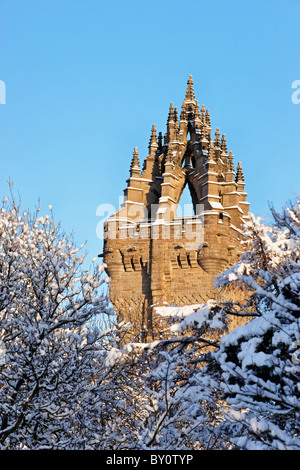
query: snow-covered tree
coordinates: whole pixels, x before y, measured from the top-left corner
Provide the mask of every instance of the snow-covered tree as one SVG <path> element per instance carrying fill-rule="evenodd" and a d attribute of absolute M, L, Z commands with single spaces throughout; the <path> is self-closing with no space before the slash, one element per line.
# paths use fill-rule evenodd
<path fill-rule="evenodd" d="M 172 449 L 225 449 L 230 443 L 226 436 L 227 429 L 220 426 L 222 419 L 218 404 L 219 398 L 216 388 L 217 384 L 205 368 L 213 361 L 210 354 L 218 346 L 220 333 L 227 330 L 227 316 L 214 300 L 205 305 L 198 305 L 182 307 L 162 307 L 155 309 L 167 333 L 165 338 L 149 343 L 125 345 L 124 350 L 116 349 L 110 351 L 109 355 L 119 371 L 111 396 L 122 397 L 123 409 L 118 405 L 118 412 L 114 414 L 114 420 L 107 420 L 106 432 L 108 443 L 118 449 L 155 449 L 159 450 Z M 118 363 L 122 357 L 124 367 L 121 375 Z"/>
<path fill-rule="evenodd" d="M 0 342 L 6 354 L 0 365 L 0 449 L 81 448 L 93 447 L 93 442 L 100 442 L 96 432 L 101 429 L 100 412 L 105 405 L 99 394 L 99 382 L 108 371 L 105 361 L 105 340 L 114 340 L 111 331 L 92 331 L 86 327 L 90 319 L 97 315 L 110 315 L 111 311 L 106 293 L 101 287 L 107 280 L 103 274 L 103 266 L 93 265 L 91 272 L 83 271 L 84 255 L 79 254 L 80 248 L 75 247 L 71 237 L 65 235 L 55 223 L 52 216 L 42 216 L 39 208 L 34 214 L 22 212 L 15 202 L 6 199 L 0 211 Z"/>
<path fill-rule="evenodd" d="M 238 448 L 249 449 L 300 449 L 300 369 L 298 353 L 300 341 L 300 206 L 299 201 L 278 213 L 272 208 L 274 224 L 270 226 L 264 225 L 259 218 L 252 216 L 245 230 L 248 247 L 237 264 L 217 278 L 217 285 L 227 285 L 232 283 L 245 284 L 252 294 L 248 305 L 244 305 L 244 313 L 251 307 L 256 317 L 246 325 L 241 326 L 222 338 L 220 348 L 216 356 L 222 373 L 221 383 L 227 402 L 231 407 L 227 414 L 229 420 L 239 424 L 234 440 Z M 236 310 L 233 303 L 226 306 L 228 314 Z"/>

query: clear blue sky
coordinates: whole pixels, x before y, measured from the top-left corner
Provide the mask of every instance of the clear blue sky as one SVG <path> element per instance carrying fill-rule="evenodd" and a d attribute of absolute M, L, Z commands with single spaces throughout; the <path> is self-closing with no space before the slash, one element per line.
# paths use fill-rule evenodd
<path fill-rule="evenodd" d="M 235 162 L 242 160 L 251 212 L 260 215 L 268 214 L 268 200 L 279 208 L 299 190 L 300 106 L 292 103 L 292 82 L 300 79 L 300 0 L 203 1 L 153 0 L 149 2 L 136 1 L 66 0 L 0 0 L 0 79 L 6 84 L 6 104 L 0 104 L 0 197 L 8 193 L 7 178 L 12 179 L 26 209 L 35 207 L 39 198 L 45 211 L 51 203 L 56 218 L 68 232 L 73 230 L 78 243 L 86 241 L 90 259 L 102 251 L 102 242 L 97 238 L 96 227 L 100 219 L 96 214 L 97 205 L 108 203 L 116 207 L 126 185 L 134 146 L 138 147 L 141 160 L 146 156 L 152 123 L 164 134 L 170 101 L 180 109 L 184 97 L 188 75 L 193 75 L 196 98 L 210 110 L 213 132 L 217 126 L 226 135 L 229 149 L 233 151 Z"/>

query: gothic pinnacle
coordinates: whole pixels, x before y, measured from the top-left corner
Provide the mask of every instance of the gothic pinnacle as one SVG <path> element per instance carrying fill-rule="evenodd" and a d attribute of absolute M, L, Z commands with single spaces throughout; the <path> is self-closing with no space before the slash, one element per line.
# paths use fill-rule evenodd
<path fill-rule="evenodd" d="M 207 140 L 208 135 L 208 131 L 205 125 L 203 125 L 201 131 L 201 140 L 202 144 L 204 142 L 208 142 L 208 138 Z"/>
<path fill-rule="evenodd" d="M 224 133 L 222 136 L 221 142 L 221 146 L 222 154 L 227 155 L 227 150 L 226 137 Z"/>
<path fill-rule="evenodd" d="M 205 115 L 205 122 L 208 127 L 212 126 L 211 125 L 210 116 L 209 110 L 207 108 Z"/>
<path fill-rule="evenodd" d="M 177 122 L 178 122 L 178 114 L 177 107 L 175 107 L 174 110 L 173 114 L 174 118 L 174 121 Z"/>
<path fill-rule="evenodd" d="M 156 143 L 156 127 L 154 123 L 151 130 L 150 144 L 154 143 L 155 141 Z"/>
<path fill-rule="evenodd" d="M 238 162 L 238 164 L 236 174 L 236 182 L 244 182 L 244 177 L 242 169 L 242 165 L 241 162 Z"/>
<path fill-rule="evenodd" d="M 160 153 L 162 150 L 162 140 L 163 142 L 162 132 L 159 132 L 158 139 L 158 149 Z"/>
<path fill-rule="evenodd" d="M 172 144 L 169 145 L 171 146 L 169 146 L 165 161 L 166 164 L 170 163 L 174 164 L 174 160 L 173 153 Z"/>
<path fill-rule="evenodd" d="M 198 122 L 201 121 L 200 111 L 199 107 L 199 103 L 200 102 L 196 101 L 195 114 L 195 120 L 198 120 Z"/>
<path fill-rule="evenodd" d="M 156 126 L 153 124 L 151 132 L 151 135 L 149 143 L 149 152 L 150 154 L 154 150 L 155 152 L 158 146 L 157 138 L 156 133 Z"/>
<path fill-rule="evenodd" d="M 168 121 L 167 121 L 168 123 L 173 122 L 175 121 L 174 117 L 175 119 L 174 112 L 173 103 L 171 103 L 169 109 Z"/>
<path fill-rule="evenodd" d="M 229 151 L 228 160 L 228 161 L 227 165 L 228 169 L 227 171 L 234 172 L 233 156 L 232 151 Z"/>
<path fill-rule="evenodd" d="M 203 105 L 202 104 L 200 117 L 202 122 L 205 123 L 205 106 Z"/>
<path fill-rule="evenodd" d="M 180 121 L 185 121 L 187 117 L 187 115 L 185 103 L 183 103 L 180 116 Z"/>
<path fill-rule="evenodd" d="M 185 101 L 193 101 L 195 100 L 195 96 L 193 86 L 193 82 L 192 75 L 189 75 L 189 77 L 187 83 L 188 86 L 187 87 L 185 98 Z"/>
<path fill-rule="evenodd" d="M 213 140 L 211 139 L 209 147 L 208 156 L 208 162 L 214 162 L 215 155 L 215 151 L 214 144 Z"/>
<path fill-rule="evenodd" d="M 137 147 L 134 147 L 133 156 L 131 163 L 130 170 L 140 170 L 140 164 L 138 156 L 138 152 Z"/>
<path fill-rule="evenodd" d="M 220 132 L 218 127 L 215 132 L 215 137 L 214 146 L 218 148 L 220 148 Z"/>

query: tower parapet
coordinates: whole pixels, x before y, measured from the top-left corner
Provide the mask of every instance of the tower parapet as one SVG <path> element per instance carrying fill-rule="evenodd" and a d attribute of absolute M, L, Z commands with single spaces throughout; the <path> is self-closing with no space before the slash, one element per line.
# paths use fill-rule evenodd
<path fill-rule="evenodd" d="M 149 154 L 145 158 L 141 170 L 137 149 L 134 149 L 127 186 L 124 191 L 124 202 L 116 213 L 108 219 L 105 225 L 104 246 L 104 258 L 108 274 L 111 278 L 110 289 L 111 300 L 119 317 L 132 322 L 139 332 L 144 331 L 144 338 L 154 331 L 151 305 L 164 303 L 180 305 L 200 303 L 223 294 L 218 293 L 213 286 L 215 276 L 236 262 L 241 253 L 242 225 L 248 218 L 249 204 L 246 200 L 245 183 L 240 161 L 235 172 L 232 151 L 228 152 L 225 134 L 221 135 L 218 127 L 212 136 L 210 113 L 204 105 L 200 107 L 195 98 L 192 76 L 189 76 L 179 121 L 177 109 L 170 105 L 165 136 L 160 131 L 157 138 L 156 125 L 152 127 L 149 144 Z M 186 215 L 178 205 L 186 185 L 190 192 L 194 215 Z"/>

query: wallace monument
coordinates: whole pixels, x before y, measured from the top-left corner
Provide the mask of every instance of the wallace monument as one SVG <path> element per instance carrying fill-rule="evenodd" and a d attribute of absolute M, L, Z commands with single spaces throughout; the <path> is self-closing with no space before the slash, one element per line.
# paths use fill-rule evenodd
<path fill-rule="evenodd" d="M 152 306 L 166 304 L 178 306 L 201 303 L 211 298 L 236 300 L 240 292 L 220 292 L 212 286 L 215 276 L 236 262 L 243 251 L 241 226 L 249 217 L 249 204 L 246 200 L 245 184 L 241 161 L 235 167 L 232 152 L 227 150 L 225 134 L 221 134 L 218 127 L 212 132 L 209 110 L 195 99 L 192 76 L 189 75 L 185 97 L 178 117 L 177 107 L 170 105 L 165 134 L 158 132 L 153 124 L 150 138 L 148 155 L 141 164 L 136 146 L 133 152 L 127 184 L 124 194 L 124 202 L 116 213 L 108 219 L 105 225 L 103 258 L 110 278 L 110 297 L 116 312 L 120 318 L 133 323 L 140 331 L 145 330 L 146 334 L 152 331 Z M 190 193 L 193 214 L 185 215 L 183 209 L 177 209 L 186 184 Z"/>

